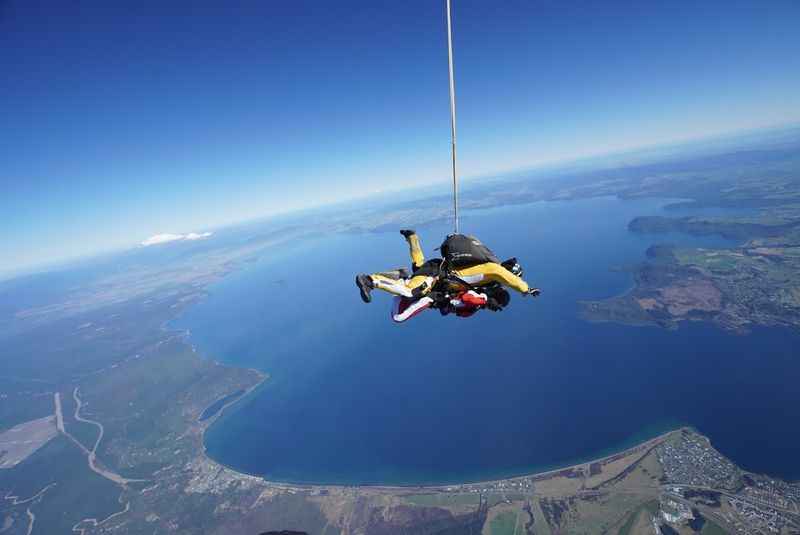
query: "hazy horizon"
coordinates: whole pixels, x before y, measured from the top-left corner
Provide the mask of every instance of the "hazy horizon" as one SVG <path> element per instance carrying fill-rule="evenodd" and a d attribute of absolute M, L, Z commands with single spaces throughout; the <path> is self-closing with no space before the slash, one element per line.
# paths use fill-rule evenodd
<path fill-rule="evenodd" d="M 449 182 L 449 126 L 444 14 L 441 4 L 423 1 L 379 6 L 365 1 L 344 6 L 303 2 L 286 5 L 222 6 L 197 2 L 190 11 L 174 5 L 142 5 L 136 9 L 100 2 L 46 6 L 4 2 L 0 19 L 0 64 L 12 82 L 0 88 L 8 139 L 0 149 L 0 177 L 6 186 L 0 209 L 5 214 L 0 245 L 3 274 L 130 247 L 156 234 L 199 232 L 268 216 Z M 622 1 L 592 6 L 577 2 L 554 5 L 518 1 L 499 7 L 472 0 L 458 0 L 453 5 L 456 90 L 458 104 L 459 164 L 463 178 L 493 176 L 584 158 L 800 121 L 800 47 L 794 27 L 800 8 L 795 2 L 774 2 L 768 11 L 756 3 L 707 2 L 701 5 L 641 5 Z"/>
<path fill-rule="evenodd" d="M 334 200 L 307 207 L 296 207 L 280 212 L 276 212 L 259 215 L 245 219 L 226 222 L 213 226 L 201 226 L 197 228 L 167 229 L 154 235 L 136 237 L 129 243 L 113 248 L 94 251 L 70 257 L 57 258 L 41 263 L 5 270 L 0 265 L 0 282 L 36 273 L 54 271 L 67 268 L 74 264 L 108 255 L 118 254 L 145 246 L 167 245 L 181 238 L 160 241 L 156 240 L 152 243 L 143 243 L 163 235 L 184 236 L 195 233 L 209 233 L 199 238 L 213 238 L 215 233 L 227 229 L 254 223 L 267 222 L 272 219 L 354 203 L 366 202 L 393 193 L 402 193 L 407 194 L 439 189 L 449 190 L 451 183 L 451 177 L 447 177 L 430 184 L 413 184 L 391 191 L 371 192 L 363 196 Z M 693 142 L 711 143 L 728 139 L 736 139 L 753 134 L 766 134 L 800 127 L 800 123 L 793 122 L 753 128 L 749 128 L 703 136 L 678 139 L 656 144 L 632 147 L 571 158 L 512 169 L 505 169 L 493 174 L 459 177 L 468 186 L 482 179 L 495 180 L 511 179 L 517 174 L 540 172 L 545 170 L 555 172 L 573 165 L 589 163 L 599 159 L 605 159 L 624 156 L 629 157 L 652 151 L 672 148 L 677 149 L 679 153 L 688 150 L 686 144 Z M 419 198 L 425 198 L 423 193 Z"/>

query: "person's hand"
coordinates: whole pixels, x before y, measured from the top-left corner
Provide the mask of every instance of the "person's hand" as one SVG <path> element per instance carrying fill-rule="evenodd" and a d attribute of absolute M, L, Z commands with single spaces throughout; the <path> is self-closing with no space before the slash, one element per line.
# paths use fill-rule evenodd
<path fill-rule="evenodd" d="M 432 307 L 438 307 L 442 305 L 446 302 L 446 298 L 444 293 L 439 291 L 433 290 L 428 295 L 433 301 Z"/>

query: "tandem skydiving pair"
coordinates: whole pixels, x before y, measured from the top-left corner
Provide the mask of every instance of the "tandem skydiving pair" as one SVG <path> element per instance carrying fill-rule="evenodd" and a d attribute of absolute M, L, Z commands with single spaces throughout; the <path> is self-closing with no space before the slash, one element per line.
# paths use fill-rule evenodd
<path fill-rule="evenodd" d="M 425 261 L 418 235 L 412 230 L 400 230 L 409 245 L 412 267 L 411 272 L 404 268 L 384 272 L 356 275 L 356 282 L 364 302 L 371 303 L 371 290 L 379 289 L 395 295 L 392 317 L 395 322 L 403 322 L 429 308 L 438 309 L 442 315 L 455 314 L 460 317 L 467 317 L 482 309 L 501 311 L 510 301 L 510 296 L 506 288 L 510 288 L 526 296 L 538 296 L 541 290 L 529 286 L 522 278 L 523 270 L 515 258 L 501 262 L 491 250 L 474 237 L 460 234 L 449 235 L 440 247 L 442 257 Z"/>

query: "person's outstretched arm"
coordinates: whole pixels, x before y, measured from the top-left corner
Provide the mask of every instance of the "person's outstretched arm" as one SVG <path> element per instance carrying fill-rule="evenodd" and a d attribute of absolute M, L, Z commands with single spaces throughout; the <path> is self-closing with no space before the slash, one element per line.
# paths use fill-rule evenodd
<path fill-rule="evenodd" d="M 530 293 L 530 287 L 526 281 L 515 275 L 507 269 L 499 264 L 492 262 L 485 263 L 462 269 L 456 271 L 457 275 L 466 282 L 478 285 L 488 282 L 497 282 L 505 286 L 513 289 L 521 293 L 526 294 Z"/>

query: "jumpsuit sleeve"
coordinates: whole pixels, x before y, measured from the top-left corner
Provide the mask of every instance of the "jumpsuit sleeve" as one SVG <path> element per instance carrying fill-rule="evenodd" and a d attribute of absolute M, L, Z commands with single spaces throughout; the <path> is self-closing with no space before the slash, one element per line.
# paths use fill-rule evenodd
<path fill-rule="evenodd" d="M 529 289 L 529 285 L 522 279 L 512 273 L 504 267 L 499 264 L 488 262 L 463 269 L 457 271 L 458 276 L 468 282 L 479 285 L 483 282 L 487 281 L 492 282 L 497 282 L 505 286 L 513 289 L 521 293 L 527 293 Z"/>

